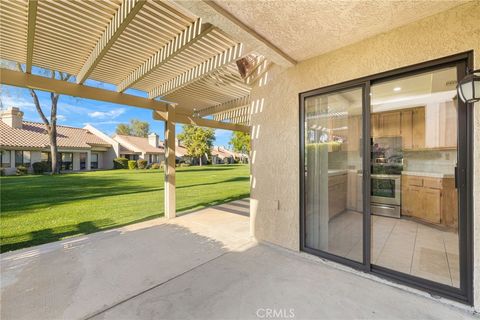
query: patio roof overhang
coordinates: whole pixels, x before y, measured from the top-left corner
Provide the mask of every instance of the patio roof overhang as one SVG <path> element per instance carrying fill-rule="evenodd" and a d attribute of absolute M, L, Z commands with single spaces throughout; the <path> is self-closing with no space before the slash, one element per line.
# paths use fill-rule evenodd
<path fill-rule="evenodd" d="M 240 75 L 236 62 L 247 56 L 258 62 L 261 56 L 221 30 L 230 26 L 219 19 L 220 27 L 207 23 L 203 23 L 201 18 L 173 2 L 156 0 L 54 1 L 19 0 L 0 2 L 0 12 L 3 22 L 0 27 L 0 35 L 3 41 L 0 58 L 25 65 L 25 73 L 1 68 L 1 83 L 10 85 L 55 92 L 63 94 L 150 109 L 166 113 L 169 105 L 175 105 L 176 121 L 180 123 L 193 123 L 221 129 L 246 131 L 249 124 L 249 98 L 252 82 L 251 74 Z M 35 67 L 63 72 L 74 75 L 74 81 L 68 82 L 31 74 Z M 116 92 L 89 86 L 88 79 L 115 85 Z M 148 98 L 125 93 L 129 88 L 143 91 Z M 275 54 L 290 63 L 287 58 L 274 50 Z M 195 5 L 211 7 L 205 3 L 199 3 Z"/>

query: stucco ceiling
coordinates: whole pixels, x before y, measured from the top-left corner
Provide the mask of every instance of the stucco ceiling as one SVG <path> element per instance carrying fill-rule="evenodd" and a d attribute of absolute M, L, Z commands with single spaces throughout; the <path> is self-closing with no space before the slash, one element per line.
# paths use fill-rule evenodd
<path fill-rule="evenodd" d="M 462 4 L 469 1 L 458 0 L 454 1 L 424 1 L 420 0 L 410 1 L 372 0 L 363 1 L 315 0 L 254 0 L 237 1 L 227 0 L 214 0 L 217 4 L 264 37 L 295 60 L 301 61 L 333 50 L 420 19 Z"/>

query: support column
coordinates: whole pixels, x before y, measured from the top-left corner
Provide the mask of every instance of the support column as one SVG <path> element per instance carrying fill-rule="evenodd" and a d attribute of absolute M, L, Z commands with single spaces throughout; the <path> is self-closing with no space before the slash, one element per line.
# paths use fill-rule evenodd
<path fill-rule="evenodd" d="M 86 168 L 85 170 L 90 171 L 91 169 L 91 150 L 87 150 Z"/>
<path fill-rule="evenodd" d="M 164 206 L 165 218 L 171 219 L 176 217 L 176 192 L 175 187 L 176 183 L 175 178 L 175 173 L 176 169 L 175 166 L 176 162 L 175 151 L 175 105 L 168 105 L 167 117 L 166 117 L 164 134 L 165 166 L 164 170 L 165 174 L 164 193 L 165 191 L 164 202 Z"/>

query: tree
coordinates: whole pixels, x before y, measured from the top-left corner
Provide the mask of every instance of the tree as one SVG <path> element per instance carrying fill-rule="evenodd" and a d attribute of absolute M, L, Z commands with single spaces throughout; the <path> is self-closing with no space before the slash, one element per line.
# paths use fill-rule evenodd
<path fill-rule="evenodd" d="M 118 123 L 116 130 L 116 134 L 121 135 L 131 135 L 132 132 L 130 126 L 128 124 L 120 123 L 119 125 Z"/>
<path fill-rule="evenodd" d="M 132 135 L 139 137 L 147 137 L 149 133 L 149 124 L 148 122 L 144 122 L 137 119 L 134 119 L 130 120 L 130 126 L 132 131 Z"/>
<path fill-rule="evenodd" d="M 199 127 L 192 125 L 183 125 L 183 132 L 178 135 L 178 137 L 186 148 L 187 150 L 187 155 L 195 158 L 199 158 L 199 163 L 202 167 L 202 157 L 205 155 L 210 156 L 210 151 L 213 145 L 215 138 L 215 130 L 213 129 Z"/>
<path fill-rule="evenodd" d="M 229 144 L 230 144 L 235 152 L 248 153 L 250 152 L 251 148 L 251 138 L 249 133 L 234 131 L 232 134 Z"/>
<path fill-rule="evenodd" d="M 30 95 L 31 95 L 38 114 L 41 118 L 45 126 L 47 132 L 49 136 L 50 149 L 51 155 L 51 174 L 56 174 L 60 173 L 60 168 L 59 164 L 61 160 L 59 156 L 57 144 L 57 108 L 60 95 L 51 91 L 50 96 L 51 103 L 50 114 L 50 119 L 47 118 L 43 110 L 36 92 L 34 89 L 29 89 Z M 50 77 L 53 79 L 58 79 L 63 81 L 67 81 L 72 77 L 69 74 L 52 70 L 50 72 Z M 21 63 L 17 63 L 17 69 L 22 72 L 25 72 L 22 67 Z"/>
<path fill-rule="evenodd" d="M 117 125 L 116 132 L 117 134 L 122 135 L 130 135 L 140 137 L 147 137 L 149 133 L 149 123 L 147 122 L 141 121 L 137 119 L 130 119 L 130 124 L 126 124 L 122 123 Z"/>

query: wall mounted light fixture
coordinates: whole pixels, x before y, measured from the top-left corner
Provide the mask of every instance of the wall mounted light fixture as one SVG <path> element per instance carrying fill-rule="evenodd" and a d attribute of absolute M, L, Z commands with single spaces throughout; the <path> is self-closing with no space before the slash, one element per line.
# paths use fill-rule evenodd
<path fill-rule="evenodd" d="M 458 83 L 457 87 L 457 91 L 459 96 L 463 102 L 468 103 L 472 103 L 480 101 L 480 69 L 471 71 Z"/>

